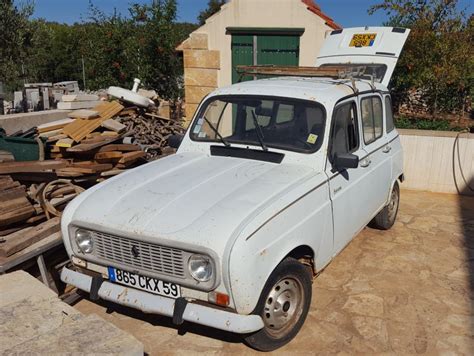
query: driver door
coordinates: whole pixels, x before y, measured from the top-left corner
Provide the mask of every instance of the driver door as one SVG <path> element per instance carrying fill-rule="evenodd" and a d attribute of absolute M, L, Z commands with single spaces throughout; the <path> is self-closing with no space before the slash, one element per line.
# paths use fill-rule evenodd
<path fill-rule="evenodd" d="M 367 221 L 368 213 L 365 208 L 369 202 L 369 196 L 367 192 L 370 188 L 367 178 L 369 174 L 370 167 L 364 167 L 359 164 L 357 168 L 351 169 L 336 169 L 333 164 L 333 158 L 336 153 L 352 153 L 362 159 L 366 154 L 360 141 L 360 126 L 357 107 L 358 103 L 356 98 L 352 98 L 337 105 L 334 111 L 330 136 L 328 155 L 326 167 L 326 173 L 329 179 L 330 198 L 332 202 L 334 231 L 333 246 L 333 256 L 340 252 L 363 227 Z"/>

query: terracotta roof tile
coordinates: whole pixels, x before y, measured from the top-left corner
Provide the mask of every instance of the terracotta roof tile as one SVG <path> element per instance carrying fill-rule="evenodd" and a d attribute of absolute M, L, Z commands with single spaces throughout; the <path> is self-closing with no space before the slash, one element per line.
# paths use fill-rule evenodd
<path fill-rule="evenodd" d="M 330 17 L 324 13 L 322 11 L 320 7 L 312 0 L 301 0 L 307 7 L 309 11 L 310 11 L 321 17 L 321 18 L 325 20 L 327 25 L 335 30 L 340 29 L 343 27 L 334 22 L 334 20 Z"/>

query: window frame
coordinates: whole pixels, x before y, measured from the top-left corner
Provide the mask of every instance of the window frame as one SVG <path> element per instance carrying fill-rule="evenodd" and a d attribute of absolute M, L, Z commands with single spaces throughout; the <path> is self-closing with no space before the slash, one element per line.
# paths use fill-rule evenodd
<path fill-rule="evenodd" d="M 334 155 L 332 150 L 334 138 L 333 137 L 336 120 L 336 115 L 339 108 L 346 105 L 351 104 L 353 107 L 355 115 L 355 133 L 357 140 L 357 146 L 353 150 L 346 152 L 352 154 L 360 149 L 361 145 L 359 125 L 359 121 L 358 103 L 355 98 L 351 98 L 346 101 L 340 102 L 335 105 L 332 116 L 331 123 L 331 128 L 329 134 L 328 157 L 330 162 L 333 163 L 334 159 Z"/>
<path fill-rule="evenodd" d="M 385 117 L 384 106 L 384 101 L 380 95 L 369 95 L 360 97 L 359 101 L 360 113 L 361 120 L 362 136 L 365 146 L 369 146 L 384 136 L 384 131 L 385 127 L 384 122 Z M 371 103 L 371 113 L 373 134 L 373 140 L 369 141 L 365 141 L 364 126 L 364 122 L 362 116 L 363 116 L 362 109 L 362 101 L 370 99 Z M 381 120 L 382 126 L 380 132 L 382 133 L 378 136 L 375 135 L 375 125 L 374 108 L 373 101 L 374 97 L 380 101 L 380 105 L 382 109 L 382 116 Z"/>
<path fill-rule="evenodd" d="M 207 107 L 209 102 L 228 98 L 247 99 L 270 100 L 280 103 L 282 102 L 300 103 L 304 103 L 311 106 L 320 108 L 324 117 L 324 126 L 322 130 L 325 134 L 328 118 L 326 107 L 321 103 L 316 101 L 298 98 L 279 96 L 253 94 L 243 95 L 225 94 L 223 95 L 218 95 L 207 97 L 202 101 L 200 105 L 188 130 L 189 133 L 187 134 L 192 142 L 201 143 L 201 142 L 210 143 L 218 143 L 222 142 L 218 139 L 197 138 L 193 137 L 193 132 L 198 120 L 201 116 Z M 313 154 L 320 151 L 324 144 L 325 138 L 323 134 L 323 138 L 320 145 L 319 145 L 312 150 L 284 147 L 282 146 L 265 143 L 267 147 L 279 150 L 307 154 Z M 232 144 L 260 147 L 259 142 L 251 143 L 240 143 L 229 141 Z M 220 119 L 215 127 L 219 128 L 221 121 Z"/>

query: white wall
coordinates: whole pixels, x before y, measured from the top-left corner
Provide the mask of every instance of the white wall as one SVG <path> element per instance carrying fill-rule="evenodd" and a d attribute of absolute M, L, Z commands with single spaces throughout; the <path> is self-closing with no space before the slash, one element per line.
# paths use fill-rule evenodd
<path fill-rule="evenodd" d="M 306 5 L 299 0 L 232 0 L 221 8 L 221 11 L 210 17 L 202 27 L 195 32 L 208 34 L 209 42 L 209 50 L 220 50 L 220 62 L 221 68 L 219 72 L 218 83 L 219 88 L 231 84 L 231 56 L 231 35 L 226 34 L 226 27 L 259 27 L 282 28 L 306 28 L 300 39 L 300 66 L 315 66 L 316 57 L 322 45 L 326 32 L 332 30 L 323 19 L 308 10 Z"/>
<path fill-rule="evenodd" d="M 474 195 L 467 185 L 474 189 L 474 134 L 462 133 L 456 141 L 458 133 L 454 132 L 414 130 L 399 130 L 402 144 L 404 151 L 404 167 L 405 181 L 402 185 L 403 188 L 457 194 L 458 190 L 464 194 Z"/>

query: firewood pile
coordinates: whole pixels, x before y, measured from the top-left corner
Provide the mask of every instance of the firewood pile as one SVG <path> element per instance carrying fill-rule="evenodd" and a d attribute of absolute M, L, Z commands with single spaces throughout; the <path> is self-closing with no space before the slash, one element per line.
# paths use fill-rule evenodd
<path fill-rule="evenodd" d="M 118 100 L 100 102 L 90 109 L 81 109 L 72 111 L 67 118 L 34 127 L 24 132 L 21 131 L 7 137 L 0 132 L 0 267 L 3 260 L 13 258 L 25 248 L 53 234 L 59 234 L 60 216 L 67 204 L 84 190 L 95 184 L 157 158 L 175 152 L 168 145 L 168 140 L 171 135 L 185 133 L 181 121 L 165 116 L 153 105 L 148 108 L 134 106 Z M 34 147 L 34 154 L 25 151 Z M 81 99 L 81 95 L 77 95 L 77 100 Z"/>

